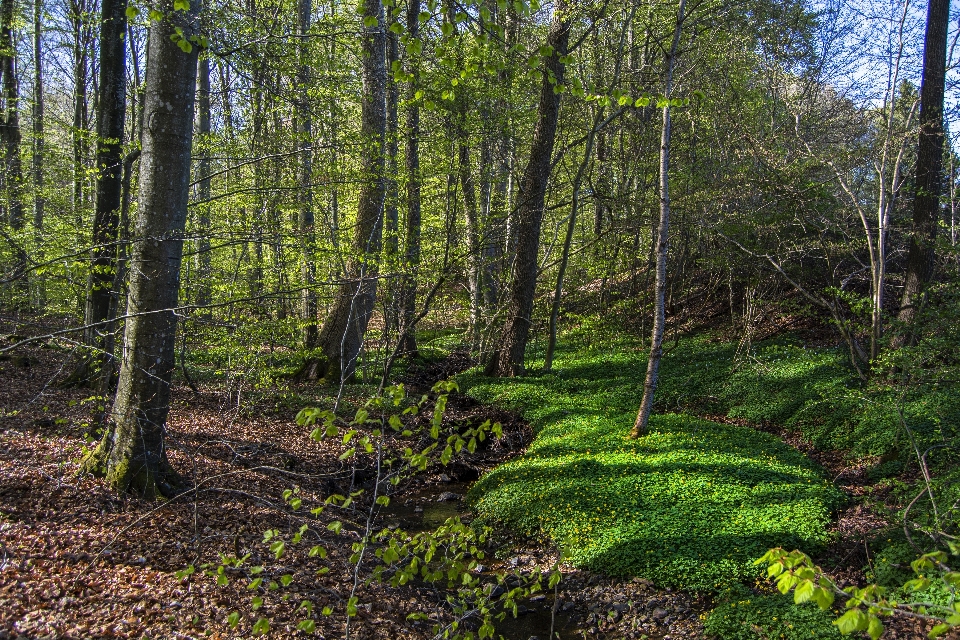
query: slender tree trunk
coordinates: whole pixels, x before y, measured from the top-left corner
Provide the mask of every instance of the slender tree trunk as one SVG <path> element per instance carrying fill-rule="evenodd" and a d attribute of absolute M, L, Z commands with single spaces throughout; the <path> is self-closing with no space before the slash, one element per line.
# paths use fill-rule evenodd
<path fill-rule="evenodd" d="M 557 338 L 557 329 L 565 272 L 567 267 L 580 201 L 580 190 L 584 174 L 591 158 L 598 127 L 603 118 L 604 109 L 599 107 L 588 135 L 583 159 L 575 176 L 572 188 L 572 203 L 559 265 L 549 324 L 549 334 L 544 366 L 544 370 L 551 371 Z"/>
<path fill-rule="evenodd" d="M 381 250 L 385 191 L 384 176 L 384 153 L 386 121 L 386 72 L 385 55 L 386 31 L 381 0 L 364 0 L 363 17 L 379 19 L 376 25 L 364 27 L 362 50 L 362 77 L 363 83 L 360 132 L 363 143 L 361 167 L 363 181 L 358 200 L 357 222 L 354 232 L 352 258 L 348 264 L 343 284 L 339 288 L 332 308 L 321 330 L 319 342 L 324 354 L 323 377 L 330 381 L 346 381 L 353 375 L 375 301 L 377 284 L 377 261 Z"/>
<path fill-rule="evenodd" d="M 73 62 L 74 87 L 72 140 L 73 146 L 73 199 L 72 203 L 74 219 L 78 233 L 78 243 L 81 236 L 79 232 L 84 226 L 85 167 L 84 163 L 87 153 L 86 131 L 88 119 L 87 105 L 88 57 L 86 34 L 87 27 L 86 4 L 75 0 L 71 4 L 71 19 L 74 39 Z"/>
<path fill-rule="evenodd" d="M 385 223 L 385 237 L 384 258 L 389 272 L 395 272 L 398 267 L 399 239 L 399 200 L 397 176 L 398 140 L 398 115 L 399 87 L 392 74 L 394 63 L 399 61 L 398 42 L 397 34 L 388 31 L 386 61 L 388 71 L 386 105 L 386 178 Z M 384 335 L 389 336 L 399 325 L 399 283 L 392 278 L 387 282 L 388 292 L 384 297 Z"/>
<path fill-rule="evenodd" d="M 112 291 L 117 267 L 117 245 L 122 197 L 123 162 L 122 149 L 125 121 L 126 97 L 126 0 L 103 0 L 100 36 L 100 69 L 97 123 L 96 164 L 98 177 L 92 235 L 91 263 L 88 275 L 84 318 L 86 327 L 82 341 L 91 352 L 79 364 L 72 377 L 75 383 L 83 385 L 96 385 L 98 376 L 108 379 L 113 375 L 105 369 L 110 355 L 105 348 L 106 333 L 109 327 L 99 324 L 108 318 L 113 295 Z"/>
<path fill-rule="evenodd" d="M 312 0 L 299 0 L 300 62 L 298 77 L 299 92 L 297 105 L 298 141 L 300 152 L 300 193 L 299 230 L 301 235 L 303 292 L 301 298 L 301 311 L 303 323 L 303 345 L 306 350 L 314 350 L 318 345 L 317 318 L 318 314 L 317 297 L 314 289 L 316 277 L 315 250 L 316 243 L 312 185 L 313 175 L 313 154 L 312 123 L 308 93 L 311 74 L 309 63 L 309 43 L 307 37 L 311 27 Z M 312 379 L 316 377 L 316 365 L 311 365 L 307 376 Z"/>
<path fill-rule="evenodd" d="M 466 102 L 461 107 L 459 130 L 457 134 L 458 140 L 458 170 L 461 193 L 464 207 L 466 234 L 466 254 L 468 285 L 470 299 L 469 320 L 469 332 L 471 348 L 476 348 L 479 339 L 481 314 L 481 262 L 479 236 L 479 220 L 475 185 L 470 150 L 469 134 L 466 127 Z"/>
<path fill-rule="evenodd" d="M 513 263 L 507 306 L 507 319 L 501 334 L 500 347 L 492 355 L 486 366 L 486 374 L 504 377 L 522 375 L 524 371 L 524 355 L 529 335 L 537 275 L 540 233 L 544 212 L 544 206 L 560 109 L 561 95 L 553 89 L 563 82 L 565 67 L 560 58 L 566 55 L 570 28 L 568 2 L 561 0 L 556 3 L 546 45 L 552 49 L 552 54 L 545 59 L 537 121 L 528 162 L 521 180 L 519 202 L 516 215 L 516 256 Z"/>
<path fill-rule="evenodd" d="M 916 164 L 915 193 L 912 229 L 908 253 L 903 294 L 898 319 L 904 325 L 909 328 L 915 323 L 923 292 L 933 275 L 936 239 L 942 189 L 942 168 L 944 141 L 943 112 L 947 40 L 950 0 L 930 0 L 928 8 L 924 54 L 924 62 L 920 96 L 920 132 Z M 894 349 L 904 344 L 905 338 L 903 334 L 892 342 Z"/>
<path fill-rule="evenodd" d="M 198 208 L 196 255 L 195 265 L 196 271 L 196 294 L 195 303 L 202 308 L 211 304 L 211 270 L 210 215 L 211 180 L 210 135 L 211 131 L 210 74 L 210 62 L 208 56 L 202 55 L 198 63 L 197 122 L 197 141 L 200 147 L 197 162 L 198 183 L 197 188 L 197 200 L 201 203 Z M 204 315 L 209 315 L 209 311 L 203 311 Z"/>
<path fill-rule="evenodd" d="M 413 326 L 416 310 L 416 294 L 420 257 L 421 211 L 421 183 L 419 157 L 420 116 L 416 93 L 417 66 L 411 58 L 407 64 L 407 72 L 413 74 L 415 79 L 408 85 L 407 98 L 406 121 L 405 160 L 407 177 L 406 204 L 405 249 L 403 258 L 404 274 L 402 285 L 400 307 L 400 338 L 401 344 L 398 352 L 413 357 L 419 355 Z M 407 20 L 407 30 L 411 38 L 417 37 L 419 33 L 420 0 L 408 0 Z"/>
<path fill-rule="evenodd" d="M 14 14 L 14 0 L 1 0 L 0 5 L 0 73 L 2 73 L 2 96 L 3 108 L 0 120 L 0 138 L 3 142 L 5 195 L 9 227 L 14 231 L 20 231 L 24 225 L 23 200 L 23 178 L 20 154 L 20 146 L 22 138 L 19 121 L 19 89 L 15 61 L 15 45 L 13 36 Z M 26 256 L 24 251 L 18 250 L 15 271 L 21 278 L 25 278 Z"/>
<path fill-rule="evenodd" d="M 138 210 L 135 223 L 128 304 L 129 317 L 125 324 L 124 353 L 110 424 L 98 448 L 85 460 L 85 469 L 107 477 L 109 484 L 120 493 L 132 492 L 148 498 L 175 493 L 180 481 L 167 460 L 165 433 L 170 398 L 170 382 L 175 363 L 176 314 L 189 190 L 198 53 L 196 44 L 186 53 L 170 38 L 180 30 L 187 39 L 196 32 L 199 3 L 193 3 L 189 12 L 175 11 L 170 0 L 158 5 L 166 18 L 152 24 L 149 55 Z"/>
<path fill-rule="evenodd" d="M 635 423 L 630 435 L 633 439 L 646 434 L 649 418 L 652 411 L 654 395 L 657 384 L 665 323 L 665 294 L 667 282 L 667 260 L 670 213 L 669 178 L 669 163 L 671 128 L 671 107 L 669 102 L 672 96 L 673 78 L 682 25 L 684 18 L 685 0 L 679 0 L 677 19 L 670 50 L 667 55 L 667 67 L 664 98 L 665 102 L 662 111 L 662 123 L 660 153 L 660 216 L 656 242 L 656 263 L 654 315 L 650 352 L 644 386 L 644 393 Z"/>
<path fill-rule="evenodd" d="M 34 84 L 32 165 L 34 194 L 34 215 L 33 220 L 35 239 L 35 254 L 38 262 L 44 262 L 44 244 L 43 231 L 45 212 L 44 174 L 43 170 L 44 150 L 44 89 L 42 43 L 42 0 L 34 0 L 33 15 Z M 35 289 L 34 306 L 38 309 L 43 309 L 46 302 L 45 283 L 43 278 L 36 278 L 34 283 Z"/>

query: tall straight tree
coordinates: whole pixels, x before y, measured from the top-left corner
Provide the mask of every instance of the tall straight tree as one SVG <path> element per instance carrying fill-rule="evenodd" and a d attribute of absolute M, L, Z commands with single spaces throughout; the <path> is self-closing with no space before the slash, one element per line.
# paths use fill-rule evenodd
<path fill-rule="evenodd" d="M 650 351 L 644 385 L 644 392 L 636 420 L 630 434 L 633 439 L 646 434 L 649 418 L 652 410 L 654 394 L 657 384 L 665 324 L 665 297 L 667 277 L 666 269 L 667 265 L 670 214 L 669 169 L 671 134 L 671 106 L 670 101 L 672 97 L 674 73 L 682 26 L 685 18 L 685 0 L 679 0 L 676 22 L 670 48 L 666 55 L 666 72 L 664 96 L 662 100 L 662 122 L 659 165 L 659 187 L 660 213 L 655 245 L 656 264 L 655 275 L 654 314 Z"/>
<path fill-rule="evenodd" d="M 92 352 L 81 361 L 73 377 L 78 384 L 92 384 L 94 375 L 100 372 L 99 380 L 104 389 L 108 387 L 113 374 L 112 353 L 106 353 L 106 332 L 111 329 L 102 323 L 108 318 L 114 292 L 112 291 L 117 264 L 123 169 L 122 149 L 125 121 L 126 100 L 126 0 L 102 0 L 101 8 L 99 86 L 96 131 L 96 152 L 97 184 L 92 236 L 91 262 L 86 289 L 84 343 Z"/>
<path fill-rule="evenodd" d="M 504 377 L 522 375 L 524 371 L 524 356 L 529 334 L 537 277 L 541 227 L 544 214 L 545 198 L 560 110 L 561 94 L 553 89 L 563 83 L 565 66 L 561 59 L 566 56 L 571 22 L 567 0 L 557 0 L 546 44 L 551 54 L 545 56 L 537 118 L 528 162 L 521 178 L 519 200 L 516 211 L 516 254 L 513 264 L 506 308 L 506 321 L 502 330 L 499 348 L 492 353 L 485 370 L 487 375 Z"/>
<path fill-rule="evenodd" d="M 420 133 L 420 113 L 416 93 L 417 66 L 413 59 L 413 54 L 408 52 L 407 72 L 413 76 L 414 81 L 409 83 L 407 93 L 405 153 L 405 162 L 407 175 L 406 204 L 405 245 L 403 260 L 404 274 L 401 288 L 400 313 L 400 339 L 399 352 L 414 357 L 418 354 L 418 350 L 413 326 L 416 307 L 416 292 L 420 259 L 421 211 L 421 185 L 419 147 Z M 421 5 L 419 0 L 408 0 L 406 22 L 408 34 L 412 38 L 418 38 L 420 24 L 419 17 Z"/>
<path fill-rule="evenodd" d="M 32 164 L 34 196 L 34 213 L 33 222 L 34 226 L 36 259 L 43 263 L 43 230 L 45 211 L 44 174 L 43 170 L 44 148 L 44 126 L 45 120 L 44 103 L 44 85 L 42 43 L 42 0 L 34 0 L 33 11 L 33 41 L 34 67 Z M 43 308 L 46 300 L 43 279 L 37 278 L 35 285 L 35 301 L 37 308 Z"/>
<path fill-rule="evenodd" d="M 69 17 L 73 34 L 73 78 L 74 82 L 72 139 L 73 145 L 73 213 L 78 232 L 83 225 L 86 171 L 85 163 L 88 147 L 87 132 L 89 111 L 87 95 L 89 70 L 88 57 L 91 34 L 91 27 L 89 13 L 91 9 L 87 0 L 71 0 L 69 6 Z"/>
<path fill-rule="evenodd" d="M 908 326 L 914 323 L 924 290 L 933 275 L 936 239 L 943 185 L 943 160 L 944 138 L 943 113 L 947 42 L 950 4 L 949 0 L 929 0 L 920 96 L 920 130 L 916 164 L 914 210 L 903 292 L 898 320 Z M 895 346 L 901 346 L 904 341 L 902 337 L 893 341 Z"/>
<path fill-rule="evenodd" d="M 20 155 L 21 133 L 19 121 L 19 87 L 15 64 L 16 54 L 13 32 L 15 0 L 0 0 L 0 75 L 2 75 L 2 86 L 0 90 L 2 98 L 2 114 L 0 114 L 0 141 L 3 145 L 5 197 L 9 227 L 18 232 L 24 225 L 23 206 L 23 179 Z M 14 249 L 18 254 L 16 272 L 25 277 L 24 270 L 26 266 L 25 255 L 21 249 Z"/>
<path fill-rule="evenodd" d="M 158 7 L 164 17 L 152 23 L 149 43 L 139 195 L 130 261 L 130 280 L 121 370 L 110 422 L 102 440 L 85 462 L 85 469 L 106 477 L 110 485 L 120 492 L 132 492 L 148 498 L 176 493 L 178 477 L 169 464 L 165 444 L 165 434 L 170 398 L 170 382 L 174 366 L 178 295 L 189 190 L 197 68 L 199 48 L 188 40 L 197 33 L 199 3 L 193 3 L 188 11 L 173 10 L 173 0 L 164 0 Z"/>
<path fill-rule="evenodd" d="M 300 154 L 300 204 L 299 221 L 300 241 L 302 245 L 302 267 L 303 289 L 301 303 L 304 349 L 309 350 L 316 348 L 318 336 L 317 327 L 317 297 L 314 287 L 316 276 L 315 251 L 316 238 L 312 188 L 313 158 L 312 124 L 308 91 L 311 73 L 309 62 L 309 42 L 307 36 L 311 28 L 312 0 L 299 0 L 299 67 L 297 80 L 298 88 L 296 121 L 298 128 L 297 137 Z M 307 377 L 314 378 L 316 374 L 311 365 Z"/>
<path fill-rule="evenodd" d="M 197 130 L 197 137 L 201 147 L 197 160 L 197 186 L 198 214 L 196 254 L 197 288 L 195 303 L 201 307 L 205 307 L 211 303 L 211 246 L 209 234 L 210 224 L 211 170 L 210 143 L 209 138 L 211 130 L 210 75 L 210 59 L 205 55 L 198 61 Z"/>
<path fill-rule="evenodd" d="M 363 143 L 361 163 L 362 181 L 358 201 L 357 221 L 352 242 L 352 257 L 347 265 L 343 283 L 338 289 L 333 306 L 324 323 L 319 338 L 324 357 L 322 376 L 330 381 L 344 381 L 352 376 L 374 306 L 377 286 L 378 261 L 382 240 L 385 189 L 384 176 L 386 116 L 386 87 L 387 81 L 385 49 L 386 40 L 382 0 L 363 0 L 364 29 L 362 47 L 362 95 L 360 132 Z"/>

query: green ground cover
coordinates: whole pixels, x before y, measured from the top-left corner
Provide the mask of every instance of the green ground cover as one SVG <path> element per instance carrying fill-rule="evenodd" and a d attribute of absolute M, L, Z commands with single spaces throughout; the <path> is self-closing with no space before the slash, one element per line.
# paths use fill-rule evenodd
<path fill-rule="evenodd" d="M 640 575 L 665 586 L 710 590 L 759 575 L 752 562 L 773 545 L 813 549 L 826 542 L 825 526 L 843 497 L 814 463 L 770 434 L 675 413 L 654 415 L 648 436 L 634 441 L 627 438 L 640 399 L 646 355 L 640 340 L 624 338 L 615 342 L 560 351 L 553 372 L 518 379 L 490 380 L 471 372 L 461 377 L 461 384 L 475 399 L 520 411 L 536 430 L 536 439 L 523 456 L 498 468 L 480 480 L 469 495 L 482 519 L 503 523 L 523 533 L 548 537 L 566 546 L 576 564 L 613 575 Z M 711 395 L 710 402 L 723 402 L 707 389 L 729 377 L 732 358 L 730 346 L 710 342 L 709 337 L 699 337 L 671 353 L 664 363 L 664 392 L 661 397 L 672 403 L 690 394 Z M 688 373 L 699 370 L 695 382 Z"/>

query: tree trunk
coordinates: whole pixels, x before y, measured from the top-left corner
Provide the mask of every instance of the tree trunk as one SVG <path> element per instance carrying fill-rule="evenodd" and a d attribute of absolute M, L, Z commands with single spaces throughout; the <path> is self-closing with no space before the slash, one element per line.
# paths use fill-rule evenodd
<path fill-rule="evenodd" d="M 44 262 L 43 230 L 45 211 L 44 176 L 43 171 L 44 147 L 44 91 L 42 49 L 42 0 L 34 0 L 33 15 L 34 84 L 32 169 L 34 184 L 34 215 L 33 220 L 35 239 L 35 257 L 38 262 Z M 45 284 L 43 278 L 36 278 L 34 284 L 35 288 L 34 305 L 36 309 L 43 309 L 46 302 Z"/>
<path fill-rule="evenodd" d="M 311 74 L 309 63 L 309 49 L 307 35 L 311 29 L 312 0 L 299 0 L 299 31 L 301 36 L 299 46 L 300 65 L 297 78 L 299 92 L 297 105 L 298 141 L 300 152 L 300 193 L 299 230 L 301 235 L 303 291 L 301 297 L 301 310 L 303 325 L 303 344 L 306 351 L 314 350 L 318 345 L 317 317 L 318 313 L 317 296 L 314 289 L 316 277 L 315 250 L 315 220 L 312 195 L 313 159 L 312 123 L 308 93 Z M 311 364 L 307 377 L 314 379 L 316 366 Z"/>
<path fill-rule="evenodd" d="M 405 250 L 403 258 L 404 274 L 400 299 L 400 344 L 398 352 L 413 357 L 418 356 L 418 351 L 413 323 L 415 318 L 416 302 L 416 293 L 420 256 L 421 210 L 421 184 L 419 158 L 420 115 L 418 103 L 416 99 L 416 80 L 417 66 L 412 60 L 408 60 L 406 72 L 414 74 L 415 80 L 409 83 L 407 93 L 405 159 L 407 178 L 406 202 Z M 420 0 L 408 0 L 407 19 L 407 30 L 411 38 L 417 38 L 419 31 Z"/>
<path fill-rule="evenodd" d="M 648 422 L 652 409 L 662 353 L 662 344 L 665 325 L 665 293 L 667 281 L 667 262 L 670 210 L 669 183 L 669 163 L 671 128 L 671 107 L 669 102 L 672 96 L 673 77 L 682 24 L 684 19 L 685 0 L 679 0 L 676 24 L 671 47 L 667 55 L 667 67 L 663 108 L 660 153 L 660 216 L 656 242 L 656 262 L 654 316 L 650 352 L 644 386 L 644 393 L 635 423 L 629 436 L 636 438 L 646 434 Z"/>
<path fill-rule="evenodd" d="M 459 130 L 457 134 L 458 140 L 458 170 L 461 193 L 464 207 L 466 234 L 466 257 L 469 295 L 470 299 L 469 320 L 469 341 L 472 349 L 476 348 L 479 339 L 481 314 L 481 261 L 479 241 L 479 220 L 476 194 L 470 150 L 469 134 L 466 125 L 466 102 L 461 105 Z"/>
<path fill-rule="evenodd" d="M 211 246 L 209 234 L 210 230 L 211 164 L 210 151 L 211 115 L 210 92 L 210 62 L 208 56 L 203 56 L 198 63 L 197 120 L 197 140 L 200 146 L 196 172 L 198 176 L 197 200 L 201 203 L 198 208 L 197 230 L 198 236 L 196 247 L 196 294 L 195 303 L 202 308 L 211 304 Z M 209 315 L 208 310 L 202 310 L 203 315 Z"/>
<path fill-rule="evenodd" d="M 389 272 L 395 272 L 398 267 L 399 239 L 399 200 L 397 176 L 398 137 L 398 115 L 399 87 L 392 74 L 394 63 L 399 61 L 398 42 L 397 34 L 387 31 L 387 42 L 386 61 L 388 72 L 386 103 L 386 186 L 385 215 L 385 263 Z M 384 310 L 384 334 L 387 338 L 395 329 L 399 328 L 398 307 L 399 286 L 397 281 L 392 278 L 387 282 L 388 293 L 385 297 Z"/>
<path fill-rule="evenodd" d="M 74 81 L 72 138 L 73 152 L 73 208 L 74 220 L 78 233 L 78 245 L 82 236 L 79 231 L 84 227 L 85 168 L 84 163 L 87 153 L 86 129 L 88 121 L 87 100 L 88 62 L 87 53 L 87 8 L 85 3 L 74 0 L 71 4 L 71 20 L 74 38 L 73 49 L 73 76 Z"/>
<path fill-rule="evenodd" d="M 935 246 L 942 189 L 942 169 L 944 138 L 943 115 L 947 38 L 950 0 L 931 0 L 928 7 L 920 101 L 920 129 L 916 168 L 913 222 L 908 253 L 903 294 L 898 319 L 909 331 L 916 319 L 924 288 L 932 278 L 935 258 Z M 892 347 L 897 348 L 905 343 L 906 332 L 893 341 Z"/>
<path fill-rule="evenodd" d="M 3 108 L 0 120 L 0 132 L 3 145 L 5 197 L 9 227 L 14 231 L 20 231 L 24 225 L 23 202 L 23 178 L 20 154 L 21 134 L 19 119 L 19 89 L 15 61 L 15 45 L 13 36 L 14 12 L 14 0 L 1 0 L 0 5 L 0 73 L 2 73 L 2 96 Z M 25 280 L 26 254 L 20 249 L 16 260 L 15 273 Z"/>
<path fill-rule="evenodd" d="M 175 363 L 176 312 L 189 189 L 198 55 L 198 46 L 192 45 L 186 53 L 170 38 L 181 31 L 187 39 L 196 32 L 199 2 L 186 12 L 174 11 L 170 0 L 159 5 L 166 18 L 152 24 L 149 48 L 139 199 L 132 249 L 128 306 L 121 371 L 110 424 L 98 448 L 85 460 L 85 469 L 107 477 L 109 484 L 121 493 L 130 491 L 148 498 L 176 493 L 178 478 L 168 462 L 164 439 L 170 396 L 170 382 Z"/>
<path fill-rule="evenodd" d="M 113 295 L 112 291 L 117 265 L 117 245 L 122 197 L 123 164 L 122 147 L 126 101 L 126 0 L 103 0 L 100 36 L 100 68 L 97 125 L 96 162 L 98 177 L 92 235 L 91 265 L 88 275 L 84 318 L 86 327 L 84 331 L 83 342 L 90 351 L 79 364 L 72 376 L 74 383 L 87 386 L 97 386 L 97 376 L 111 377 L 111 373 L 105 370 L 110 355 L 105 350 L 106 334 L 109 328 L 101 324 L 108 317 Z"/>
<path fill-rule="evenodd" d="M 563 82 L 565 66 L 559 59 L 566 55 L 570 26 L 568 3 L 560 0 L 555 6 L 551 25 L 546 44 L 553 52 L 545 59 L 537 121 L 528 162 L 521 179 L 519 201 L 516 213 L 516 255 L 513 265 L 507 303 L 507 319 L 501 334 L 500 347 L 492 353 L 485 370 L 486 374 L 503 377 L 522 375 L 524 371 L 524 356 L 529 334 L 537 276 L 540 232 L 543 218 L 546 189 L 549 178 L 560 108 L 561 96 L 554 88 Z"/>
<path fill-rule="evenodd" d="M 569 258 L 570 249 L 575 229 L 580 200 L 580 190 L 584 174 L 593 154 L 593 149 L 598 127 L 603 119 L 604 110 L 601 106 L 595 115 L 591 130 L 588 135 L 583 159 L 576 174 L 572 187 L 572 201 L 557 277 L 549 323 L 548 342 L 544 366 L 545 371 L 551 371 L 556 344 L 558 320 L 565 273 Z M 600 133 L 601 139 L 604 134 Z"/>
<path fill-rule="evenodd" d="M 360 132 L 363 145 L 361 163 L 362 179 L 351 259 L 347 265 L 343 284 L 339 287 L 334 304 L 321 330 L 319 342 L 324 354 L 323 377 L 329 381 L 344 382 L 352 377 L 375 302 L 377 283 L 377 262 L 381 248 L 385 189 L 384 180 L 384 153 L 386 118 L 386 100 L 385 27 L 382 0 L 364 0 L 364 18 L 378 18 L 377 25 L 364 27 L 362 50 L 362 79 L 363 83 Z"/>

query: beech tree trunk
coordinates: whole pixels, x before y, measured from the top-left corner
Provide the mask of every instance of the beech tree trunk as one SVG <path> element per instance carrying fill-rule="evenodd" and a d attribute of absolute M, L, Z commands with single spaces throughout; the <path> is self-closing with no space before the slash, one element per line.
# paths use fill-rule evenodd
<path fill-rule="evenodd" d="M 87 41 L 89 28 L 87 14 L 88 8 L 84 0 L 73 0 L 70 5 L 70 19 L 72 24 L 74 41 L 73 46 L 73 75 L 74 82 L 73 105 L 73 128 L 72 132 L 73 154 L 73 209 L 74 219 L 78 232 L 78 243 L 81 237 L 79 230 L 84 227 L 85 168 L 84 164 L 87 154 L 87 141 L 86 137 L 88 120 L 87 85 L 88 79 L 88 60 Z"/>
<path fill-rule="evenodd" d="M 14 0 L 1 0 L 0 5 L 0 74 L 2 74 L 2 116 L 0 120 L 0 132 L 3 145 L 5 198 L 7 210 L 7 222 L 13 231 L 20 231 L 24 225 L 23 202 L 23 179 L 20 152 L 20 146 L 22 138 L 19 121 L 19 89 L 15 61 L 15 47 L 13 35 L 14 13 Z M 16 273 L 25 278 L 25 254 L 17 252 L 21 254 L 17 259 Z"/>
<path fill-rule="evenodd" d="M 312 186 L 313 162 L 312 122 L 308 94 L 311 72 L 308 62 L 308 44 L 307 35 L 311 27 L 312 7 L 312 0 L 299 0 L 299 28 L 301 37 L 299 46 L 300 64 L 298 79 L 299 90 L 297 106 L 298 142 L 300 153 L 300 193 L 299 230 L 301 235 L 303 291 L 301 297 L 301 310 L 303 325 L 303 346 L 308 351 L 317 348 L 318 342 L 317 317 L 318 313 L 317 298 L 314 288 L 316 277 L 315 252 L 315 217 L 313 209 Z M 316 365 L 311 365 L 308 378 L 316 377 L 313 371 Z"/>
<path fill-rule="evenodd" d="M 386 118 L 386 81 L 385 46 L 386 40 L 382 0 L 364 0 L 363 17 L 378 17 L 377 25 L 365 27 L 362 45 L 362 78 L 363 84 L 360 128 L 362 143 L 361 171 L 363 180 L 358 200 L 357 222 L 352 243 L 352 257 L 347 264 L 343 283 L 338 289 L 333 306 L 323 325 L 319 338 L 319 346 L 323 349 L 322 377 L 331 382 L 344 382 L 352 377 L 374 306 L 377 287 L 378 260 L 382 242 L 385 187 L 384 180 L 384 162 Z"/>
<path fill-rule="evenodd" d="M 405 161 L 407 177 L 406 201 L 405 249 L 403 258 L 404 274 L 400 298 L 400 338 L 399 353 L 415 358 L 418 354 L 414 325 L 416 306 L 416 294 L 420 257 L 421 212 L 421 183 L 419 159 L 420 117 L 418 102 L 416 98 L 416 80 L 417 66 L 413 61 L 408 59 L 407 72 L 415 75 L 415 81 L 408 83 L 406 117 Z M 419 16 L 421 4 L 419 0 L 408 0 L 407 17 L 407 30 L 411 38 L 417 37 L 419 32 Z"/>
<path fill-rule="evenodd" d="M 933 276 L 936 239 L 943 182 L 942 170 L 944 141 L 943 112 L 947 40 L 950 0 L 930 0 L 928 8 L 920 99 L 920 130 L 916 166 L 914 209 L 903 294 L 898 319 L 907 329 L 914 324 L 921 302 L 924 289 Z M 905 333 L 892 341 L 894 349 L 905 344 Z"/>
<path fill-rule="evenodd" d="M 201 147 L 197 159 L 197 200 L 201 203 L 198 208 L 197 231 L 199 235 L 196 246 L 196 304 L 202 308 L 211 304 L 211 245 L 209 235 L 210 224 L 211 166 L 209 143 L 211 127 L 210 78 L 210 62 L 208 57 L 202 56 L 198 63 L 197 120 L 197 138 Z M 203 310 L 203 315 L 209 315 L 209 311 Z"/>
<path fill-rule="evenodd" d="M 130 281 L 121 370 L 110 423 L 100 444 L 85 461 L 85 469 L 104 476 L 117 491 L 135 493 L 148 498 L 173 495 L 178 489 L 179 480 L 168 461 L 165 445 L 165 432 L 170 400 L 170 382 L 174 364 L 178 295 L 189 190 L 198 55 L 199 49 L 195 44 L 185 53 L 172 38 L 178 27 L 187 39 L 196 33 L 199 3 L 193 3 L 189 11 L 173 11 L 172 0 L 166 0 L 158 7 L 167 17 L 151 25 L 139 191 L 130 269 Z"/>
<path fill-rule="evenodd" d="M 579 166 L 572 185 L 572 201 L 558 271 L 549 321 L 548 340 L 544 366 L 545 371 L 551 370 L 556 346 L 559 314 L 565 274 L 568 263 L 570 250 L 580 204 L 580 190 L 584 174 L 591 159 L 598 128 L 603 118 L 604 110 L 601 106 L 595 115 L 590 132 L 588 133 L 584 157 Z"/>
<path fill-rule="evenodd" d="M 566 55 L 570 28 L 567 2 L 562 0 L 557 2 L 546 44 L 553 51 L 545 60 L 537 118 L 529 159 L 521 179 L 519 201 L 516 211 L 516 255 L 513 264 L 507 302 L 506 321 L 502 331 L 499 348 L 494 350 L 485 370 L 486 375 L 503 377 L 523 375 L 524 371 L 524 356 L 529 334 L 537 276 L 540 232 L 543 218 L 546 189 L 549 177 L 562 96 L 553 89 L 563 82 L 565 66 L 559 59 Z"/>
<path fill-rule="evenodd" d="M 34 0 L 33 14 L 34 83 L 32 164 L 34 195 L 34 215 L 33 220 L 35 239 L 35 256 L 38 262 L 44 262 L 44 253 L 43 231 L 45 212 L 44 177 L 43 170 L 44 146 L 44 88 L 41 21 L 42 15 L 42 0 Z M 46 305 L 45 284 L 43 278 L 36 278 L 34 285 L 35 289 L 34 302 L 36 308 L 41 309 Z"/>
<path fill-rule="evenodd" d="M 117 245 L 122 197 L 123 160 L 122 149 L 125 121 L 126 95 L 126 0 L 103 0 L 100 36 L 100 65 L 97 122 L 96 164 L 98 177 L 92 235 L 91 260 L 86 289 L 84 343 L 89 350 L 72 376 L 74 382 L 81 385 L 109 387 L 113 354 L 106 352 L 106 335 L 111 328 L 100 323 L 108 318 L 112 300 L 118 252 Z"/>
<path fill-rule="evenodd" d="M 669 102 L 672 97 L 673 77 L 682 24 L 684 19 L 685 0 L 679 0 L 677 19 L 670 50 L 667 54 L 667 66 L 664 97 L 665 103 L 662 109 L 662 123 L 660 153 L 660 214 L 655 247 L 656 258 L 654 314 L 650 353 L 644 384 L 644 392 L 636 420 L 630 435 L 632 439 L 645 435 L 653 404 L 654 395 L 657 384 L 665 323 L 665 294 L 667 283 L 667 266 L 670 211 L 669 180 L 669 167 L 671 128 L 671 107 Z"/>

